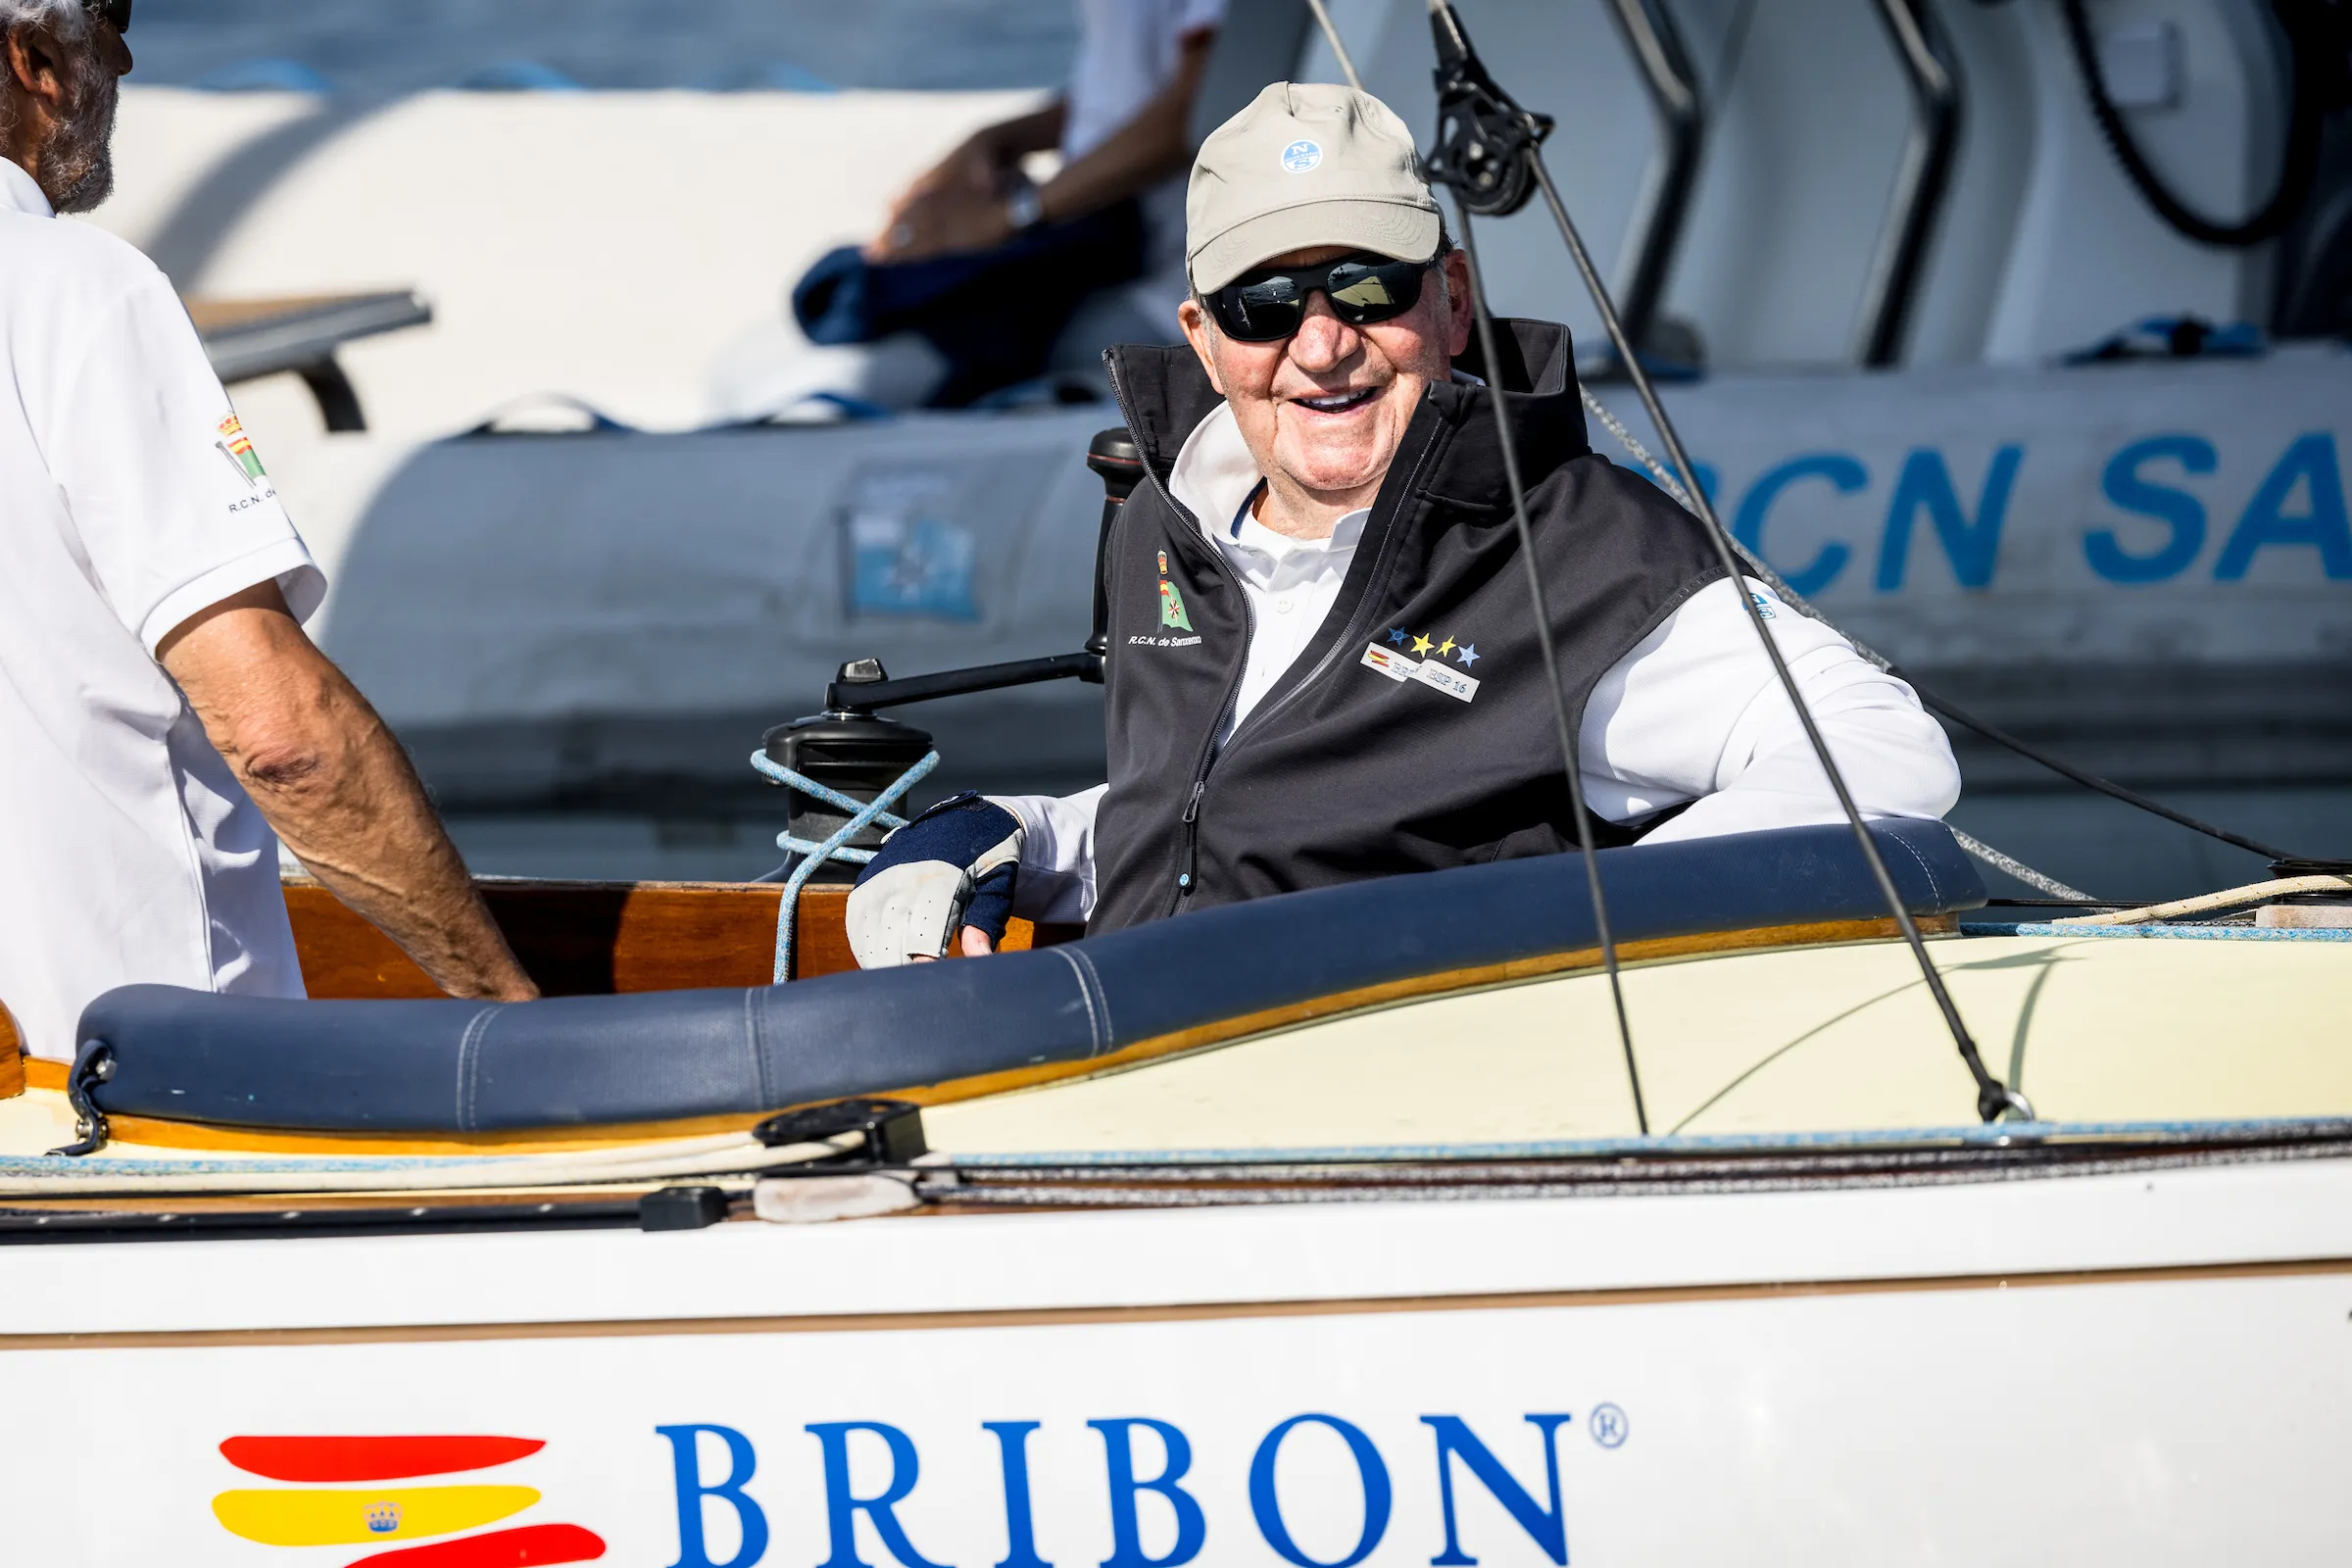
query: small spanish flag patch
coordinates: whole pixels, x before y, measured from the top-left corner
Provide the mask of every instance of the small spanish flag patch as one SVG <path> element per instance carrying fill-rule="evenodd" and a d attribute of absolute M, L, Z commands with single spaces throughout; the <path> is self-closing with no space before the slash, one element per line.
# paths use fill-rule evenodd
<path fill-rule="evenodd" d="M 222 440 L 218 444 L 250 482 L 260 480 L 265 474 L 264 467 L 248 437 L 244 433 L 238 416 L 232 412 L 217 426 Z"/>

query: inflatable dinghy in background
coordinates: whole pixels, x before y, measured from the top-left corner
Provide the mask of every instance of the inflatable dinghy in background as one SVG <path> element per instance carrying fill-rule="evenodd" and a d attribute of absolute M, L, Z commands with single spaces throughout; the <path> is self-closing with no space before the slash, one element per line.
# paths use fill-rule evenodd
<path fill-rule="evenodd" d="M 1079 459 L 1105 407 L 848 418 L 806 396 L 852 373 L 780 323 L 782 290 L 811 257 L 872 227 L 891 189 L 968 128 L 1030 101 L 1021 94 L 428 94 L 364 110 L 314 97 L 130 90 L 123 113 L 125 201 L 102 214 L 207 297 L 417 288 L 436 320 L 342 351 L 370 429 L 329 436 L 293 376 L 239 387 L 246 422 L 336 584 L 321 635 L 403 734 L 453 811 L 602 808 L 726 820 L 764 809 L 739 760 L 766 726 L 807 710 L 841 659 L 877 656 L 897 674 L 1061 650 L 1084 619 L 1097 496 Z M 1705 370 L 1665 392 L 1728 522 L 1835 618 L 1966 705 L 2094 768 L 2163 790 L 2233 791 L 2250 826 L 2324 855 L 2352 772 L 2352 690 L 2339 676 L 2352 626 L 2352 542 L 2342 471 L 2352 359 L 2325 340 L 2242 355 L 2058 363 L 2146 318 L 2255 319 L 2333 264 L 2324 237 L 2248 250 L 2196 245 L 2164 225 L 2102 143 L 2055 6 L 1780 5 L 1708 13 L 1627 1 L 1557 8 L 1492 0 L 1464 12 L 1536 101 L 1560 110 L 1554 161 L 1657 361 Z M 2128 124 L 2180 192 L 2216 214 L 2258 207 L 2283 158 L 2282 66 L 2249 0 L 2151 0 L 2098 31 Z M 2049 776 L 1962 737 L 1967 823 L 2112 895 L 2170 893 L 2258 873 L 2168 836 L 2092 865 L 2078 858 L 2106 825 L 2039 793 Z M 955 701 L 926 712 L 949 760 L 929 788 L 1068 789 L 1100 777 L 1096 693 L 1070 684 Z M 1255 7 L 1220 39 L 1204 120 L 1280 75 L 1338 76 L 1299 4 Z M 1491 226 L 1487 246 L 1500 309 L 1567 319 L 1593 350 L 1602 342 L 1540 217 Z M 1340 9 L 1364 77 L 1426 133 L 1432 111 L 1421 6 L 1391 0 Z M 2147 342 L 2225 351 L 2260 339 L 2184 329 Z M 514 401 L 537 392 L 584 402 L 553 418 Z M 1593 385 L 1654 444 L 1601 366 Z M 1632 462 L 1596 424 L 1595 450 Z"/>

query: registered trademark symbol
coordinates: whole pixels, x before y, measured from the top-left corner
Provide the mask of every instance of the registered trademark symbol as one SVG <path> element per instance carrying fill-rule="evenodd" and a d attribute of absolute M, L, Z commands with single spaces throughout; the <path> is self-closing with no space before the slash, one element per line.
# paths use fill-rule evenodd
<path fill-rule="evenodd" d="M 1623 1445 L 1629 1434 L 1629 1423 L 1625 1412 L 1613 1403 L 1602 1403 L 1594 1408 L 1590 1419 L 1589 1427 L 1594 1441 L 1605 1448 L 1615 1448 Z"/>

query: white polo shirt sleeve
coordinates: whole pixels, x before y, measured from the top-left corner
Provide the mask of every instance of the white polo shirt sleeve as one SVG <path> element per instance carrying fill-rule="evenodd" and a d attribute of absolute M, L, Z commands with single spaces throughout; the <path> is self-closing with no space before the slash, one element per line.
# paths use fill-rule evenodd
<path fill-rule="evenodd" d="M 89 570 L 115 614 L 151 654 L 171 631 L 207 607 L 266 580 L 275 579 L 297 619 L 308 619 L 324 596 L 325 581 L 278 500 L 277 493 L 212 369 L 188 317 L 161 273 L 152 271 L 95 317 L 88 342 L 74 356 L 40 441 L 50 476 L 63 492 Z"/>
<path fill-rule="evenodd" d="M 1643 836 L 1651 844 L 1844 820 L 1841 808 L 1731 584 L 1719 579 L 1692 596 L 1604 676 L 1589 699 L 1579 734 L 1584 785 L 1592 809 L 1620 822 L 1688 800 L 1689 809 Z M 1862 814 L 1875 817 L 1940 818 L 1958 800 L 1961 780 L 1947 738 L 1907 684 L 1866 662 L 1834 627 L 1796 613 L 1755 579 L 1743 579 Z"/>

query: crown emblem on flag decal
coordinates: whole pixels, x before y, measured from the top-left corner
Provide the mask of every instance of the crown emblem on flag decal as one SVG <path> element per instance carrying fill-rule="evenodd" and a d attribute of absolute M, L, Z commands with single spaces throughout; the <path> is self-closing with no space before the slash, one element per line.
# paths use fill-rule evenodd
<path fill-rule="evenodd" d="M 602 1538 L 579 1525 L 559 1522 L 506 1523 L 543 1500 L 535 1487 L 477 1483 L 467 1474 L 526 1460 L 545 1446 L 543 1440 L 487 1435 L 346 1436 L 234 1436 L 220 1444 L 220 1456 L 244 1474 L 286 1485 L 240 1487 L 219 1493 L 212 1500 L 214 1515 L 228 1533 L 265 1547 L 312 1547 L 431 1541 L 431 1545 L 362 1556 L 353 1563 L 422 1563 L 426 1552 L 434 1568 L 540 1568 L 598 1560 L 608 1549 Z M 459 1483 L 386 1486 L 390 1483 L 439 1482 L 461 1476 Z"/>

